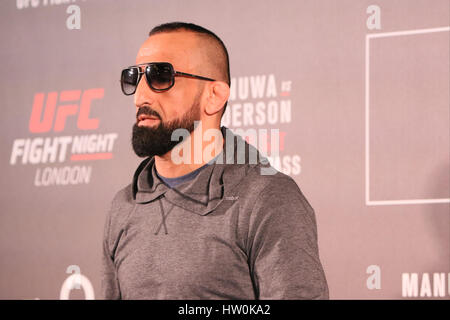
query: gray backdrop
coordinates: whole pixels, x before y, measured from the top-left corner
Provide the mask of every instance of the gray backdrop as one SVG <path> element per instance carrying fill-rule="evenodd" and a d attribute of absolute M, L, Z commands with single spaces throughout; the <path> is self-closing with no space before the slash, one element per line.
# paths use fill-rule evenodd
<path fill-rule="evenodd" d="M 315 209 L 318 225 L 320 254 L 330 287 L 330 296 L 335 299 L 358 298 L 405 298 L 403 278 L 405 273 L 411 280 L 417 273 L 419 293 L 427 297 L 427 276 L 430 280 L 432 297 L 443 297 L 433 291 L 436 274 L 445 285 L 444 299 L 450 298 L 449 126 L 449 2 L 445 0 L 310 1 L 164 1 L 134 0 L 41 1 L 0 1 L 1 78 L 0 93 L 2 110 L 0 144 L 1 150 L 0 299 L 59 299 L 63 283 L 70 275 L 69 266 L 78 266 L 99 299 L 101 243 L 104 219 L 113 195 L 129 182 L 140 159 L 133 152 L 130 144 L 131 128 L 135 120 L 134 98 L 125 96 L 120 92 L 119 79 L 121 68 L 133 64 L 138 50 L 151 28 L 158 24 L 177 20 L 197 23 L 217 33 L 227 45 L 230 55 L 233 91 L 223 123 L 233 129 L 280 129 L 280 157 L 272 159 L 279 169 L 293 177 Z M 81 289 L 70 291 L 71 300 L 86 297 Z"/>

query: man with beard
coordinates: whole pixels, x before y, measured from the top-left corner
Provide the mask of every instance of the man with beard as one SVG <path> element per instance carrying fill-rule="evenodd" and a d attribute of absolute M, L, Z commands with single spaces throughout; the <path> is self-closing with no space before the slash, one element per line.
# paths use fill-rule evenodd
<path fill-rule="evenodd" d="M 194 24 L 174 22 L 155 27 L 139 50 L 135 65 L 123 69 L 121 77 L 122 92 L 127 95 L 133 95 L 137 110 L 132 139 L 133 149 L 138 156 L 145 158 L 135 172 L 132 183 L 116 194 L 106 219 L 103 244 L 103 267 L 102 294 L 107 299 L 328 299 L 328 288 L 318 252 L 316 223 L 314 211 L 292 178 L 273 169 L 264 157 L 252 146 L 220 124 L 229 96 L 230 75 L 227 51 L 222 41 L 212 32 Z"/>

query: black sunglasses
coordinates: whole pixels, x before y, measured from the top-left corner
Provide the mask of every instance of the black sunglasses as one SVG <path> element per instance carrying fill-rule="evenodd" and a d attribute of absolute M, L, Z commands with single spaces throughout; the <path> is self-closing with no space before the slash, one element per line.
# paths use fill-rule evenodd
<path fill-rule="evenodd" d="M 174 70 L 172 64 L 165 62 L 152 62 L 150 63 L 146 63 L 140 64 L 123 69 L 121 75 L 121 86 L 122 90 L 125 95 L 130 95 L 134 94 L 141 78 L 144 73 L 146 78 L 147 83 L 152 90 L 159 92 L 168 90 L 174 86 L 176 76 L 180 76 L 210 81 L 214 81 L 216 80 L 200 76 L 177 71 Z M 141 66 L 145 66 L 145 70 L 141 72 Z"/>

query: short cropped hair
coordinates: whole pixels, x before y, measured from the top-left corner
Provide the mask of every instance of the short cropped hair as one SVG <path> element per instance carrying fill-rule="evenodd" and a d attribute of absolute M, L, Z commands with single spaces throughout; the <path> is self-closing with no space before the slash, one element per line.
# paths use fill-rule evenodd
<path fill-rule="evenodd" d="M 228 52 L 224 43 L 216 34 L 209 30 L 196 24 L 183 22 L 172 22 L 168 23 L 161 24 L 155 27 L 149 32 L 149 36 L 156 35 L 154 34 L 184 30 L 190 31 L 204 35 L 205 35 L 218 44 L 225 58 L 225 64 L 221 70 L 226 76 L 226 82 L 230 87 L 230 74 L 229 57 Z M 222 116 L 225 112 L 227 101 L 224 106 Z"/>

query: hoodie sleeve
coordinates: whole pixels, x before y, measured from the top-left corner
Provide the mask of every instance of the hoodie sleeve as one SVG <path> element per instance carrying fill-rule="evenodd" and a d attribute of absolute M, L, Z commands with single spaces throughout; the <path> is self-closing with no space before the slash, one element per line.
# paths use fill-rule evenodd
<path fill-rule="evenodd" d="M 284 178 L 273 180 L 259 195 L 251 214 L 248 239 L 249 261 L 252 279 L 257 299 L 329 299 L 328 288 L 324 272 L 319 258 L 317 232 L 314 210 L 303 195 L 294 180 Z"/>
<path fill-rule="evenodd" d="M 112 208 L 108 213 L 105 221 L 103 237 L 102 268 L 102 273 L 101 277 L 102 281 L 101 286 L 102 298 L 105 299 L 116 300 L 121 299 L 121 296 L 117 274 L 112 254 L 110 248 L 110 239 L 111 217 Z"/>

